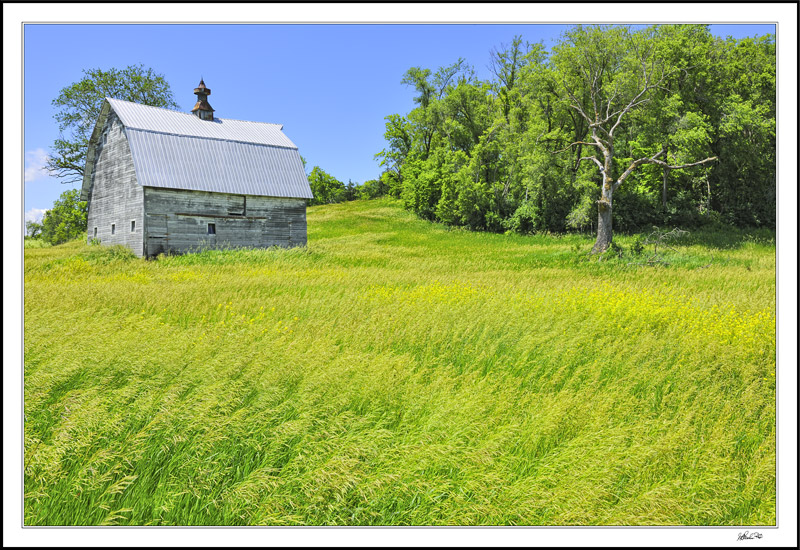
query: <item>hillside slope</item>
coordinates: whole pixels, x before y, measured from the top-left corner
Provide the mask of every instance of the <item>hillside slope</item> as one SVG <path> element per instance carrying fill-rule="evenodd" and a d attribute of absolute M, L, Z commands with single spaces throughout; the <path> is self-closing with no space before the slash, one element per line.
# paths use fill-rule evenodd
<path fill-rule="evenodd" d="M 415 218 L 389 200 L 310 207 L 308 249 L 215 251 L 145 262 L 120 250 L 76 244 L 25 251 L 25 523 L 31 525 L 319 525 L 588 525 L 769 525 L 775 523 L 775 244 L 743 235 L 699 237 L 677 251 L 684 259 L 666 268 L 586 261 L 592 237 L 528 237 L 451 231 Z"/>

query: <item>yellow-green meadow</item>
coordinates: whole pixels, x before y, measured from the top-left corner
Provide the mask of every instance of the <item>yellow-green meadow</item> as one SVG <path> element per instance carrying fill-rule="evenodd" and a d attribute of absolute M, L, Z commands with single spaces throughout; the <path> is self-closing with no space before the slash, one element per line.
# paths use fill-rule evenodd
<path fill-rule="evenodd" d="M 768 232 L 693 233 L 667 257 L 669 265 L 636 265 L 630 258 L 590 257 L 594 235 L 524 236 L 458 231 L 418 219 L 387 199 L 308 208 L 308 248 L 211 251 L 146 261 L 123 250 L 79 243 L 25 250 L 24 355 L 24 521 L 29 525 L 772 525 L 776 519 L 775 435 L 775 242 Z M 636 237 L 617 235 L 615 241 L 628 248 Z"/>

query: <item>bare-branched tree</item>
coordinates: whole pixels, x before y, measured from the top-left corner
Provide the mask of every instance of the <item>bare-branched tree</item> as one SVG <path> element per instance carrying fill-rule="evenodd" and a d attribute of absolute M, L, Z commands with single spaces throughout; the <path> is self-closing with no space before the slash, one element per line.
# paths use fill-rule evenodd
<path fill-rule="evenodd" d="M 668 170 L 677 170 L 705 164 L 718 159 L 714 156 L 693 162 L 671 164 L 667 159 L 667 139 L 653 155 L 633 159 L 618 176 L 615 169 L 615 139 L 633 112 L 646 107 L 660 94 L 670 93 L 667 85 L 670 76 L 679 71 L 658 54 L 656 37 L 657 27 L 635 32 L 625 27 L 578 27 L 566 34 L 562 47 L 558 48 L 554 57 L 555 66 L 561 81 L 562 99 L 588 126 L 587 136 L 570 144 L 558 153 L 574 147 L 585 146 L 594 149 L 594 154 L 579 157 L 579 162 L 590 161 L 596 165 L 601 176 L 598 209 L 597 237 L 592 253 L 604 252 L 612 242 L 612 204 L 614 193 L 637 168 L 645 164 L 656 164 Z"/>

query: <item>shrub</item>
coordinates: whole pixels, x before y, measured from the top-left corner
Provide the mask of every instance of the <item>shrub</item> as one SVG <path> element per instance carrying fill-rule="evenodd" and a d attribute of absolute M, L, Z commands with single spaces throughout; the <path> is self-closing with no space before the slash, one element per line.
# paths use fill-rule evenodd
<path fill-rule="evenodd" d="M 80 200 L 80 189 L 72 189 L 62 193 L 51 209 L 47 210 L 43 218 L 41 236 L 43 240 L 51 244 L 60 244 L 84 236 L 87 230 L 88 203 Z"/>
<path fill-rule="evenodd" d="M 536 220 L 538 216 L 538 210 L 535 204 L 531 201 L 526 200 L 521 203 L 512 216 L 505 220 L 504 224 L 507 230 L 522 234 L 528 234 L 533 233 L 536 228 Z"/>

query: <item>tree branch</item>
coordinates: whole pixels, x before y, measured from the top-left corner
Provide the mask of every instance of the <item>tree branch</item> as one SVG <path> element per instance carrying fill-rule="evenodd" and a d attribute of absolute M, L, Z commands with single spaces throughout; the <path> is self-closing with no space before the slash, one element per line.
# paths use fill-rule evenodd
<path fill-rule="evenodd" d="M 644 94 L 653 89 L 664 89 L 661 84 L 669 73 L 662 73 L 658 81 L 651 85 L 650 75 L 647 72 L 645 57 L 650 54 L 647 52 L 641 59 L 643 78 L 643 86 L 640 92 L 633 97 L 626 107 L 619 111 L 617 117 L 616 121 L 608 132 L 611 136 L 621 122 L 624 115 L 635 107 L 649 100 L 649 98 L 641 99 Z M 655 64 L 655 58 L 651 61 Z"/>
<path fill-rule="evenodd" d="M 591 124 L 592 120 L 584 111 L 581 106 L 580 102 L 570 89 L 567 84 L 565 79 L 562 79 L 562 84 L 565 90 L 569 96 L 571 100 L 570 107 L 578 111 L 583 118 Z"/>
<path fill-rule="evenodd" d="M 602 175 L 605 171 L 604 165 L 597 158 L 593 156 L 589 156 L 591 157 L 581 157 L 578 162 L 580 163 L 581 161 L 586 160 L 590 160 L 597 164 L 597 165 Z"/>
<path fill-rule="evenodd" d="M 715 155 L 714 157 L 710 157 L 703 160 L 692 163 L 685 164 L 679 165 L 670 165 L 666 162 L 657 160 L 651 161 L 645 161 L 645 163 L 649 163 L 656 164 L 662 166 L 671 170 L 677 170 L 691 167 L 704 164 L 712 161 L 719 160 Z"/>
<path fill-rule="evenodd" d="M 576 145 L 585 145 L 598 147 L 599 145 L 597 143 L 578 141 L 570 144 L 566 147 L 560 150 L 550 152 L 552 153 L 550 154 L 556 154 L 564 152 Z"/>
<path fill-rule="evenodd" d="M 598 137 L 597 132 L 597 126 L 591 127 L 592 133 L 592 137 L 596 144 L 596 146 L 600 148 L 604 155 L 609 156 L 609 151 L 612 147 L 612 142 L 603 140 Z"/>
<path fill-rule="evenodd" d="M 719 159 L 716 156 L 707 158 L 703 160 L 691 163 L 680 165 L 669 165 L 668 163 L 658 159 L 658 157 L 666 153 L 666 149 L 662 147 L 661 151 L 651 157 L 640 158 L 632 162 L 630 166 L 625 171 L 618 179 L 614 185 L 612 191 L 615 191 L 636 168 L 643 164 L 655 164 L 673 170 L 682 169 L 704 164 Z"/>

